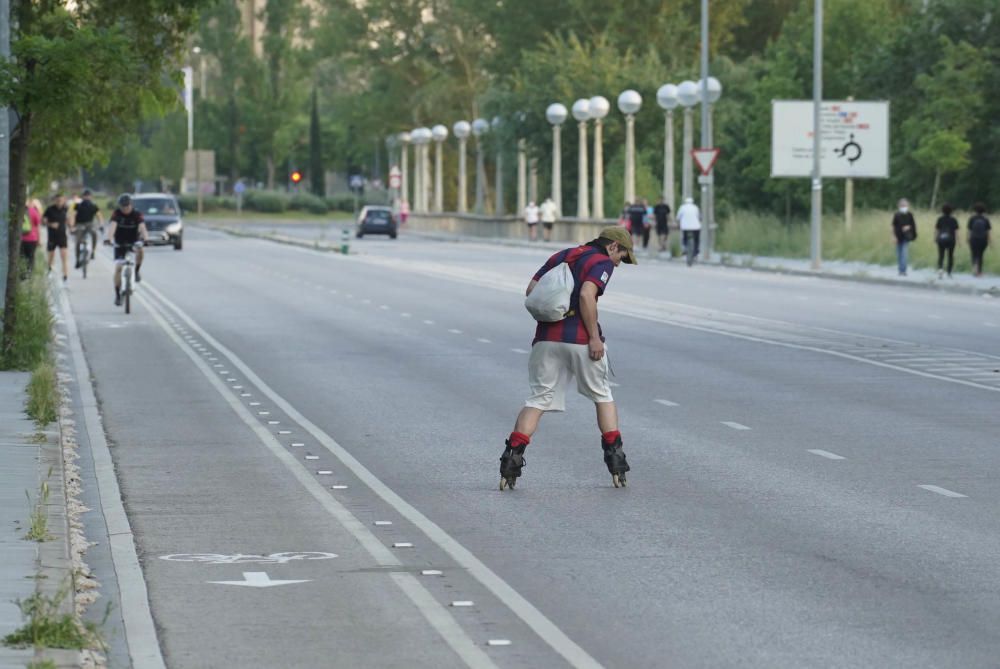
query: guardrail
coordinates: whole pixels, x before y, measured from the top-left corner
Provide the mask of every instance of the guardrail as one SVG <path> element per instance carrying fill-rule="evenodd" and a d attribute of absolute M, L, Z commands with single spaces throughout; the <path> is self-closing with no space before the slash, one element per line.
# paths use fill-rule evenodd
<path fill-rule="evenodd" d="M 519 239 L 528 237 L 527 227 L 522 218 L 511 216 L 495 216 L 445 212 L 429 214 L 410 214 L 406 227 L 421 232 L 439 232 L 463 236 L 508 239 Z M 617 225 L 617 219 L 580 219 L 573 217 L 560 218 L 554 225 L 552 232 L 552 241 L 578 243 L 585 243 L 597 237 L 600 230 L 608 225 Z M 542 224 L 538 223 L 538 237 L 542 237 Z"/>

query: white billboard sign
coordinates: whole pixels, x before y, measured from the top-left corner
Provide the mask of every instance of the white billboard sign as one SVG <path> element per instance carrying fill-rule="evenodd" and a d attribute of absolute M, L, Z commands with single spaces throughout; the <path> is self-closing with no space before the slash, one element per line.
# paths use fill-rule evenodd
<path fill-rule="evenodd" d="M 821 108 L 821 168 L 823 177 L 840 178 L 889 178 L 889 102 L 825 101 Z M 772 101 L 772 177 L 811 177 L 813 165 L 813 101 Z"/>

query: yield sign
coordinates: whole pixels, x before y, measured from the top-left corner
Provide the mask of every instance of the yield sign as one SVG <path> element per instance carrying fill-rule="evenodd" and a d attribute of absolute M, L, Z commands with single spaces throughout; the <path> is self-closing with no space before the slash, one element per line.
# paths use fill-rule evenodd
<path fill-rule="evenodd" d="M 261 588 L 300 583 L 309 582 L 308 580 L 271 580 L 265 572 L 243 572 L 244 581 L 210 581 L 209 583 L 232 585 Z"/>
<path fill-rule="evenodd" d="M 701 148 L 691 150 L 691 155 L 701 171 L 703 175 L 708 176 L 711 172 L 722 150 L 718 148 Z"/>

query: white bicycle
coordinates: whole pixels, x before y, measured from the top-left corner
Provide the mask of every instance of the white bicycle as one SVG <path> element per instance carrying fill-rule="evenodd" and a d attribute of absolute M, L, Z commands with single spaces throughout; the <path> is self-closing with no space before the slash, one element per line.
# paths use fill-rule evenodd
<path fill-rule="evenodd" d="M 121 294 L 125 312 L 126 314 L 130 314 L 130 298 L 133 291 L 135 271 L 134 251 L 142 246 L 142 242 L 140 241 L 129 245 L 116 245 L 116 248 L 125 248 L 125 257 L 122 263 L 121 288 Z"/>

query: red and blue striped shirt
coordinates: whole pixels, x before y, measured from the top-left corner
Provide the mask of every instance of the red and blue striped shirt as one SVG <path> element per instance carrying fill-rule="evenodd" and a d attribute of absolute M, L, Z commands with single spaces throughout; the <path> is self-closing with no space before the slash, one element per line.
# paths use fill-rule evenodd
<path fill-rule="evenodd" d="M 582 286 L 588 281 L 597 285 L 597 297 L 602 296 L 614 269 L 614 264 L 601 245 L 589 244 L 579 247 L 566 249 L 551 256 L 532 278 L 537 281 L 547 272 L 564 262 L 569 262 L 574 278 L 574 288 L 571 298 L 569 315 L 561 321 L 546 323 L 538 322 L 533 344 L 542 341 L 548 341 L 579 344 L 589 344 L 589 336 L 579 313 L 579 297 Z M 603 342 L 604 338 L 598 323 L 598 332 Z"/>

